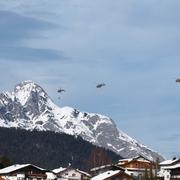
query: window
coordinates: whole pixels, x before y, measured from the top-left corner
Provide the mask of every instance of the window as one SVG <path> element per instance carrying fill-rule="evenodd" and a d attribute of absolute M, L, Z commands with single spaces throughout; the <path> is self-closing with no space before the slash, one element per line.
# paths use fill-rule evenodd
<path fill-rule="evenodd" d="M 26 178 L 21 177 L 17 177 L 17 180 L 24 180 Z"/>
<path fill-rule="evenodd" d="M 122 180 L 126 180 L 126 177 L 124 176 L 123 175 Z"/>
<path fill-rule="evenodd" d="M 119 180 L 119 178 L 118 177 L 114 177 L 113 180 Z"/>
<path fill-rule="evenodd" d="M 77 175 L 75 174 L 74 172 L 72 175 L 73 177 Z"/>

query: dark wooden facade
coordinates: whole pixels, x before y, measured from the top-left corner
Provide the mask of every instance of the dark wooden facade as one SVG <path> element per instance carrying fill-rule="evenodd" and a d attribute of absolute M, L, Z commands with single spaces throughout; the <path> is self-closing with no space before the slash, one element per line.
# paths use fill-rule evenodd
<path fill-rule="evenodd" d="M 151 169 L 149 168 L 155 169 L 156 167 L 155 163 L 153 163 L 149 161 L 141 161 L 137 159 L 135 159 L 129 162 L 124 162 L 124 164 L 120 165 L 121 167 L 126 168 L 130 168 L 145 169 Z"/>
<path fill-rule="evenodd" d="M 47 177 L 45 170 L 41 170 L 41 169 L 35 166 L 31 165 L 24 167 L 13 171 L 8 173 L 0 174 L 0 176 L 5 177 L 10 176 L 8 177 L 13 176 L 17 176 L 19 174 L 24 174 L 25 176 L 25 180 L 26 178 L 35 179 L 46 179 Z"/>

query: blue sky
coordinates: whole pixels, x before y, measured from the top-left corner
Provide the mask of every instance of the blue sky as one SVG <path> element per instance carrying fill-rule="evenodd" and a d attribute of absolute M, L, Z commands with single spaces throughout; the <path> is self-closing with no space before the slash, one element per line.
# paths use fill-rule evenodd
<path fill-rule="evenodd" d="M 153 0 L 148 1 L 140 0 L 128 0 L 124 1 L 120 0 L 98 0 L 94 1 L 86 0 L 43 0 L 39 1 L 35 0 L 0 0 L 0 7 L 0 85 L 0 91 L 12 91 L 15 84 L 25 80 L 31 79 L 42 86 L 59 106 L 71 106 L 82 111 L 96 112 L 110 116 L 116 123 L 119 128 L 137 140 L 160 153 L 167 158 L 171 158 L 174 156 L 180 156 L 180 133 L 179 129 L 180 125 L 180 84 L 175 83 L 176 78 L 180 76 L 180 53 L 179 49 L 180 41 L 180 10 L 179 12 L 180 0 L 175 0 L 171 1 L 165 0 L 161 1 Z M 59 87 L 66 88 L 66 93 L 62 94 L 59 101 L 57 91 Z M 101 89 L 95 89 L 96 83 L 106 82 L 107 86 Z"/>

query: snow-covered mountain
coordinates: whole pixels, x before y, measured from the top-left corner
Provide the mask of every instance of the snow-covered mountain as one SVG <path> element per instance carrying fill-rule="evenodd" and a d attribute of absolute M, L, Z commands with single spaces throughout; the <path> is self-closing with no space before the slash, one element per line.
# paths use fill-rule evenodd
<path fill-rule="evenodd" d="M 149 149 L 145 146 L 139 143 L 117 128 L 113 120 L 108 117 L 98 114 L 83 112 L 77 110 L 70 107 L 63 107 L 61 108 L 54 104 L 50 97 L 48 95 L 40 86 L 36 84 L 31 81 L 26 81 L 17 85 L 12 93 L 7 92 L 0 94 L 0 126 L 9 128 L 14 127 L 29 130 L 38 129 L 36 130 L 46 131 L 48 130 L 56 132 L 62 132 L 73 135 L 79 135 L 84 139 L 96 145 L 104 147 L 114 151 L 124 157 L 133 157 L 138 155 L 142 155 L 150 159 L 163 158 L 159 154 Z"/>

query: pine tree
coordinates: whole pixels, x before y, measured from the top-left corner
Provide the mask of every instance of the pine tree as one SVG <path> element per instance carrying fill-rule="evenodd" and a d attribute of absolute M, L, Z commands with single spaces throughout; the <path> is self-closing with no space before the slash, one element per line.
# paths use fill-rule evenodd
<path fill-rule="evenodd" d="M 0 165 L 1 163 L 3 168 L 11 165 L 11 160 L 7 157 L 3 155 L 1 156 L 0 157 Z"/>

